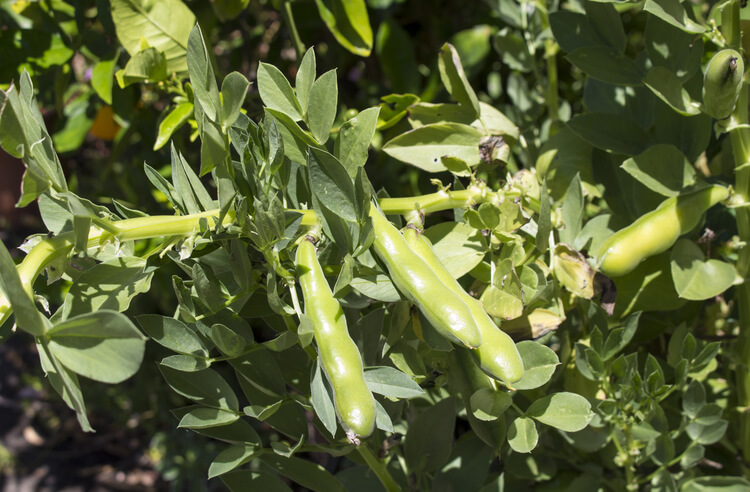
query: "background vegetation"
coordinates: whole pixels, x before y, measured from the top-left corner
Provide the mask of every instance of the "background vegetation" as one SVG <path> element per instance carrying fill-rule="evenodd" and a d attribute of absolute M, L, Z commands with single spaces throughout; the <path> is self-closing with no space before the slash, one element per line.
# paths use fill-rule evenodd
<path fill-rule="evenodd" d="M 11 252 L 32 232 L 75 230 L 76 217 L 102 218 L 193 213 L 219 207 L 242 208 L 225 190 L 242 195 L 256 218 L 274 207 L 251 202 L 260 189 L 275 190 L 289 209 L 316 195 L 316 182 L 292 190 L 285 174 L 308 148 L 325 148 L 343 161 L 338 145 L 348 121 L 378 107 L 364 169 L 378 197 L 417 197 L 452 185 L 452 190 L 484 186 L 502 200 L 437 206 L 424 225 L 469 289 L 518 341 L 529 375 L 511 392 L 500 383 L 464 384 L 449 349 L 393 290 L 338 290 L 367 365 L 401 371 L 380 398 L 389 420 L 359 449 L 348 443 L 315 388 L 313 358 L 305 357 L 303 328 L 281 275 L 293 257 L 291 241 L 275 249 L 253 241 L 247 230 L 205 230 L 185 247 L 192 258 L 169 253 L 161 239 L 138 241 L 128 255 L 149 262 L 128 267 L 149 278 L 128 281 L 134 290 L 116 303 L 150 338 L 138 373 L 118 386 L 78 379 L 89 412 L 86 423 L 65 405 L 41 370 L 33 338 L 2 324 L 3 447 L 4 481 L 54 490 L 66 485 L 186 490 L 289 486 L 315 489 L 514 490 L 533 486 L 541 490 L 746 490 L 750 458 L 748 305 L 746 248 L 749 146 L 746 84 L 730 119 L 712 119 L 702 102 L 704 74 L 714 53 L 730 47 L 744 53 L 748 14 L 739 2 L 695 3 L 675 0 L 530 2 L 337 1 L 62 1 L 2 2 L 0 83 L 4 88 L 0 118 L 3 170 L 22 167 L 7 156 L 23 157 L 28 169 L 20 202 L 27 216 L 3 212 L 3 242 Z M 711 183 L 734 187 L 734 194 L 672 248 L 609 282 L 594 273 L 597 249 L 607 237 L 667 199 Z M 209 372 L 206 366 L 184 378 L 164 369 L 166 358 L 184 356 L 193 340 L 212 370 L 201 386 L 240 395 L 239 420 L 185 423 L 193 403 L 228 410 L 185 388 L 185 379 Z M 23 89 L 26 72 L 64 175 L 40 169 L 39 147 L 19 152 L 14 127 L 29 128 L 8 95 Z M 384 269 L 355 250 L 367 240 L 345 239 L 326 221 L 321 257 L 335 286 Z M 333 110 L 318 106 L 299 119 L 284 102 L 286 87 L 273 68 L 300 91 L 301 59 L 313 46 L 317 74 L 338 97 Z M 86 310 L 78 275 L 69 272 L 59 283 L 35 282 L 34 293 L 48 299 L 55 324 Z M 216 148 L 200 112 L 212 106 L 211 80 L 218 80 L 223 102 L 244 110 L 223 128 Z M 250 257 L 249 276 L 261 295 L 242 300 L 232 254 L 230 239 Z M 158 334 L 145 320 L 180 319 L 190 334 L 179 342 Z M 210 328 L 220 323 L 259 356 L 228 352 Z M 227 184 L 222 152 L 256 172 Z M 431 146 L 446 146 L 460 157 L 433 166 Z M 305 145 L 292 138 L 291 119 L 304 120 Z M 190 59 L 190 47 L 207 47 L 205 60 Z M 206 207 L 200 189 L 219 200 Z M 201 291 L 201 274 L 217 289 Z M 38 197 L 44 223 L 31 211 Z M 92 257 L 105 262 L 113 259 L 100 250 Z M 450 237 L 439 228 L 465 231 Z M 207 93 L 195 88 L 205 76 Z M 283 165 L 272 158 L 281 147 Z M 97 434 L 81 432 L 90 423 Z"/>

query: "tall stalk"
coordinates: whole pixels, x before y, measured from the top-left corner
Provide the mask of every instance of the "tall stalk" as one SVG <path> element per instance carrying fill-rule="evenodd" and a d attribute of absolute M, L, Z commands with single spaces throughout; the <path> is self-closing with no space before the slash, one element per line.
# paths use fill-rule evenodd
<path fill-rule="evenodd" d="M 739 434 L 738 443 L 741 450 L 746 476 L 750 477 L 750 411 L 750 334 L 750 285 L 746 282 L 737 287 L 737 300 L 739 312 L 739 334 L 736 346 L 738 365 L 736 369 L 737 403 L 739 410 Z M 750 131 L 748 127 L 748 85 L 744 81 L 732 117 L 732 123 L 740 127 L 730 131 L 730 135 L 735 165 L 735 191 L 745 204 L 750 204 Z M 736 0 L 724 8 L 722 15 L 722 33 L 728 45 L 734 48 L 741 46 L 741 33 L 739 29 L 739 4 Z M 745 206 L 736 209 L 737 226 L 740 240 L 748 244 L 750 243 L 750 208 Z M 736 267 L 741 278 L 747 279 L 750 274 L 750 247 L 745 247 L 740 250 Z"/>

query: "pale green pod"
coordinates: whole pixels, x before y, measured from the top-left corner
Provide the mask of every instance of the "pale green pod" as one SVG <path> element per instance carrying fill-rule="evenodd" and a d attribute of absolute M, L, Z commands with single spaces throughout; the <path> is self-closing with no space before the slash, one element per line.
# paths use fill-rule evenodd
<path fill-rule="evenodd" d="M 715 54 L 708 64 L 704 75 L 703 100 L 706 113 L 717 119 L 727 118 L 733 110 L 741 89 L 744 70 L 744 64 L 741 54 L 731 49 L 725 49 Z"/>

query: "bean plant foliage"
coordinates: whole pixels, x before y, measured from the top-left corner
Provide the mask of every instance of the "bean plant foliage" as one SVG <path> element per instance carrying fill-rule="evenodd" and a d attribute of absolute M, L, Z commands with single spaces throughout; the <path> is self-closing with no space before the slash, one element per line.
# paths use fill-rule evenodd
<path fill-rule="evenodd" d="M 361 58 L 376 50 L 394 91 L 373 107 L 344 111 L 339 103 L 341 72 L 320 70 L 315 47 L 299 50 L 294 77 L 270 63 L 259 63 L 255 85 L 263 110 L 252 114 L 244 108 L 251 83 L 238 71 L 217 78 L 212 53 L 191 9 L 179 0 L 156 2 L 113 0 L 108 5 L 122 51 L 96 62 L 91 95 L 112 104 L 112 93 L 140 84 L 168 94 L 168 106 L 150 141 L 169 150 L 170 167 L 143 165 L 143 177 L 171 211 L 150 216 L 135 203 L 90 200 L 73 192 L 57 154 L 81 144 L 48 132 L 32 84 L 48 64 L 18 63 L 12 82 L 0 94 L 0 146 L 26 164 L 19 207 L 37 201 L 47 232 L 31 236 L 19 247 L 27 254 L 16 266 L 5 244 L 0 249 L 0 319 L 4 338 L 16 330 L 34 338 L 48 382 L 76 415 L 82 429 L 92 431 L 80 378 L 116 385 L 138 373 L 147 344 L 158 344 L 171 352 L 157 363 L 163 379 L 186 404 L 171 410 L 177 426 L 224 445 L 207 472 L 231 490 L 289 490 L 291 482 L 311 490 L 527 490 L 747 490 L 750 461 L 750 292 L 744 282 L 750 268 L 750 134 L 746 80 L 731 89 L 728 117 L 717 120 L 706 112 L 704 81 L 711 57 L 729 47 L 743 54 L 750 14 L 735 0 L 709 5 L 675 0 L 535 2 L 487 2 L 500 26 L 486 26 L 487 55 L 504 66 L 500 91 L 472 81 L 473 63 L 459 36 L 434 51 L 432 89 L 419 93 L 418 75 L 390 58 L 405 32 L 389 18 L 374 36 L 367 10 L 379 2 L 315 0 L 321 21 L 342 48 Z M 371 215 L 381 211 L 398 227 L 422 229 L 445 268 L 516 343 L 524 376 L 507 382 L 483 372 L 472 350 L 448 340 L 392 277 L 393 269 L 373 249 L 376 234 Z M 319 359 L 316 320 L 309 315 L 316 296 L 302 296 L 295 249 L 311 239 L 363 364 L 366 386 L 375 396 L 375 431 L 368 437 L 353 434 L 334 404 L 337 385 Z M 691 210 L 697 225 L 669 240 L 653 225 L 641 244 L 623 244 L 626 254 L 641 255 L 631 272 L 608 276 L 600 249 L 611 235 L 653 210 L 670 225 L 685 223 L 684 197 L 712 186 L 728 197 L 715 207 Z M 430 180 L 432 192 L 395 196 L 374 184 L 384 159 L 397 163 L 402 172 Z M 131 310 L 133 298 L 150 295 L 156 277 L 176 266 L 170 282 L 176 299 L 169 314 Z M 170 140 L 188 126 L 200 159 L 189 161 Z M 249 2 L 214 2 L 219 19 L 236 17 Z M 61 303 L 45 298 L 44 283 L 65 286 Z M 337 458 L 325 468 L 309 458 L 313 452 Z M 675 217 L 665 215 L 673 198 Z"/>

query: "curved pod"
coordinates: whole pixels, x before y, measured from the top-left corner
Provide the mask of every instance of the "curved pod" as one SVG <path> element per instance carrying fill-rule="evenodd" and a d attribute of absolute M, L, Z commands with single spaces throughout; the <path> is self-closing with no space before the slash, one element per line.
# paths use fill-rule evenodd
<path fill-rule="evenodd" d="M 334 298 L 317 258 L 314 245 L 309 240 L 303 240 L 297 249 L 296 260 L 297 272 L 302 289 L 306 313 L 312 321 L 321 364 L 327 375 L 334 392 L 335 407 L 339 418 L 351 432 L 360 437 L 367 437 L 374 431 L 376 411 L 375 400 L 364 379 L 363 364 L 356 344 L 350 337 L 344 312 L 338 300 Z"/>
<path fill-rule="evenodd" d="M 523 376 L 523 362 L 514 342 L 509 335 L 502 331 L 492 320 L 479 301 L 466 293 L 458 282 L 445 267 L 434 252 L 429 239 L 415 229 L 409 227 L 403 234 L 410 248 L 422 258 L 443 283 L 447 287 L 458 295 L 468 307 L 482 338 L 482 343 L 474 353 L 482 369 L 493 377 L 504 381 L 509 384 L 518 380 Z"/>
<path fill-rule="evenodd" d="M 599 270 L 610 278 L 624 275 L 632 271 L 645 259 L 665 251 L 671 247 L 681 235 L 688 232 L 697 226 L 703 214 L 714 205 L 728 198 L 728 190 L 722 186 L 714 185 L 693 192 L 669 198 L 664 201 L 654 210 L 642 216 L 629 226 L 620 230 L 603 243 L 596 256 Z"/>
<path fill-rule="evenodd" d="M 482 337 L 467 305 L 456 293 L 446 287 L 423 259 L 410 248 L 403 236 L 375 207 L 371 207 L 370 212 L 373 222 L 375 237 L 373 245 L 377 254 L 387 265 L 390 277 L 396 286 L 410 301 L 416 305 L 431 324 L 441 335 L 455 342 L 471 348 L 478 348 L 482 342 Z"/>

